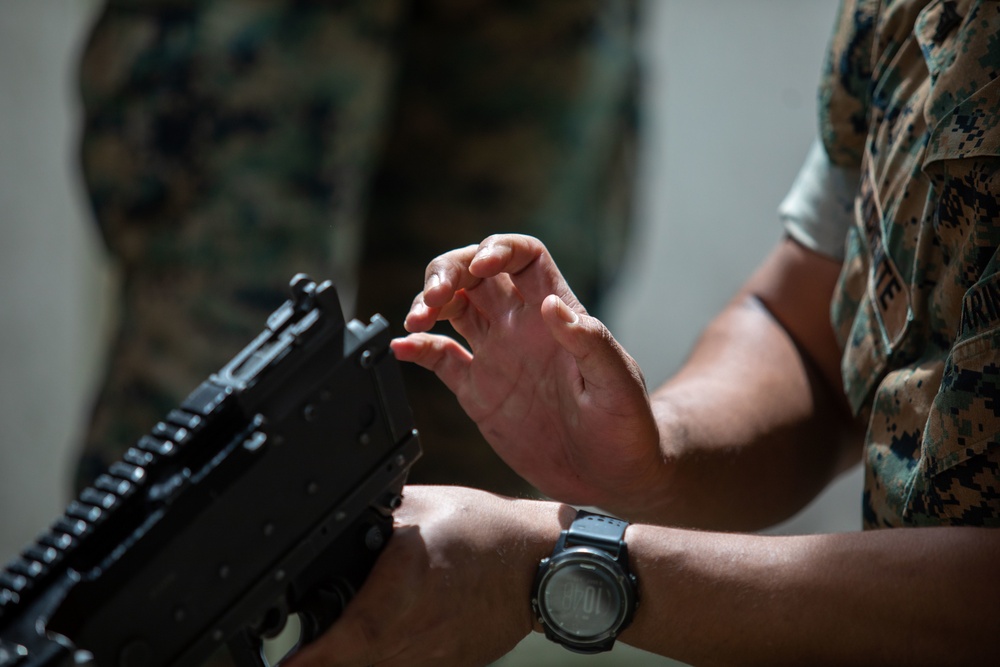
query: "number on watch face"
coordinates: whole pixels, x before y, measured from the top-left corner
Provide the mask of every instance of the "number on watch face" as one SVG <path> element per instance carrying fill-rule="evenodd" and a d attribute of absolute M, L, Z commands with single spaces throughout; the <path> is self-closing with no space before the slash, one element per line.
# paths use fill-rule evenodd
<path fill-rule="evenodd" d="M 598 637 L 612 629 L 618 620 L 623 603 L 619 588 L 610 576 L 601 569 L 583 564 L 560 568 L 552 573 L 546 585 L 542 603 L 551 621 L 566 634 L 579 637 Z"/>

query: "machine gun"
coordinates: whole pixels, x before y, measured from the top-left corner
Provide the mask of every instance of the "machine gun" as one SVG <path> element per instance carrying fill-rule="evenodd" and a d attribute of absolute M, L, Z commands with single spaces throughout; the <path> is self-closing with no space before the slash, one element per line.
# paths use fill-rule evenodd
<path fill-rule="evenodd" d="M 392 511 L 398 506 L 407 472 L 421 451 L 385 320 L 377 314 L 368 324 L 345 322 L 335 288 L 328 282 L 318 285 L 300 273 L 291 282 L 292 297 L 268 318 L 265 330 L 223 368 L 204 382 L 68 506 L 63 516 L 0 572 L 0 667 L 61 667 L 71 665 L 106 667 L 182 667 L 199 665 L 225 645 L 239 667 L 267 667 L 262 645 L 294 616 L 299 620 L 301 644 L 315 638 L 332 623 L 368 573 L 392 529 Z"/>

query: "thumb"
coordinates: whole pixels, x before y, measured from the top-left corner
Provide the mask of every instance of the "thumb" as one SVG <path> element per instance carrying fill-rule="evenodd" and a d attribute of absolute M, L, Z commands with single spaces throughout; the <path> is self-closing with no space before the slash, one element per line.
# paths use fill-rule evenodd
<path fill-rule="evenodd" d="M 606 326 L 598 319 L 572 309 L 555 294 L 547 296 L 541 307 L 542 317 L 551 334 L 560 346 L 573 356 L 584 382 L 584 391 L 605 391 L 614 394 L 608 398 L 623 398 L 638 390 L 645 395 L 645 382 L 637 363 L 614 338 Z"/>

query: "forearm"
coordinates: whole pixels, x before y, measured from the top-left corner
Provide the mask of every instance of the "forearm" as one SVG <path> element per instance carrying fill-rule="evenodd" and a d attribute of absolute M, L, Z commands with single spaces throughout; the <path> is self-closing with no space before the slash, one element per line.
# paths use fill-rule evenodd
<path fill-rule="evenodd" d="M 656 522 L 720 529 L 757 529 L 785 519 L 808 503 L 834 476 L 856 459 L 857 431 L 836 396 L 807 357 L 761 303 L 749 297 L 728 307 L 706 331 L 683 370 L 650 397 L 659 429 L 667 479 L 656 488 L 662 495 Z"/>
<path fill-rule="evenodd" d="M 599 506 L 630 520 L 716 528 L 757 528 L 789 516 L 804 505 L 843 466 L 846 413 L 838 407 L 839 357 L 827 310 L 839 270 L 839 263 L 806 250 L 792 241 L 783 241 L 701 339 L 685 368 L 650 399 L 638 364 L 575 299 L 543 245 L 531 237 L 501 235 L 439 257 L 429 265 L 425 287 L 405 320 L 411 335 L 392 343 L 397 358 L 431 369 L 451 389 L 500 457 L 545 495 L 573 504 Z M 438 320 L 449 320 L 468 345 L 427 333 Z"/>
<path fill-rule="evenodd" d="M 862 429 L 849 415 L 840 387 L 839 350 L 829 323 L 828 302 L 839 272 L 838 265 L 788 240 L 782 242 L 723 312 L 707 327 L 682 369 L 651 396 L 663 460 L 662 478 L 652 489 L 653 496 L 639 501 L 656 511 L 641 518 L 652 522 L 726 529 L 755 529 L 780 521 L 801 508 L 839 472 L 858 459 Z"/>
<path fill-rule="evenodd" d="M 716 533 L 634 524 L 626 529 L 630 568 L 637 576 L 640 602 L 631 625 L 618 637 L 623 642 L 696 665 L 727 664 L 997 664 L 1000 651 L 994 637 L 1000 593 L 1000 530 L 967 528 L 926 528 L 794 537 Z M 396 530 L 367 581 L 336 624 L 289 663 L 301 667 L 358 667 L 371 664 L 404 667 L 447 664 L 487 665 L 515 646 L 532 629 L 532 582 L 541 559 L 551 554 L 561 532 L 570 526 L 574 513 L 569 507 L 552 502 L 513 500 L 459 487 L 416 487 L 406 487 L 404 504 L 396 511 Z M 491 632 L 481 632 L 487 620 Z"/>
<path fill-rule="evenodd" d="M 694 664 L 933 664 L 995 664 L 1000 652 L 994 638 L 1000 594 L 1000 532 L 986 528 L 927 528 L 830 535 L 783 537 L 708 533 L 632 525 L 626 535 L 633 564 L 640 581 L 641 606 L 633 624 L 621 637 L 630 644 Z"/>

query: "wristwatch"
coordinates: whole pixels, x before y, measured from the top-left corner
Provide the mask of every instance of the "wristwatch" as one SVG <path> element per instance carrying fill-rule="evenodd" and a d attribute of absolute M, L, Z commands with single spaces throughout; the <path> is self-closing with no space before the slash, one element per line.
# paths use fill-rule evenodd
<path fill-rule="evenodd" d="M 638 604 L 636 576 L 630 572 L 624 533 L 628 525 L 626 521 L 580 510 L 569 528 L 562 532 L 551 556 L 541 560 L 535 580 L 532 607 L 548 638 L 578 653 L 596 653 L 611 650 L 618 634 L 630 624 Z"/>

